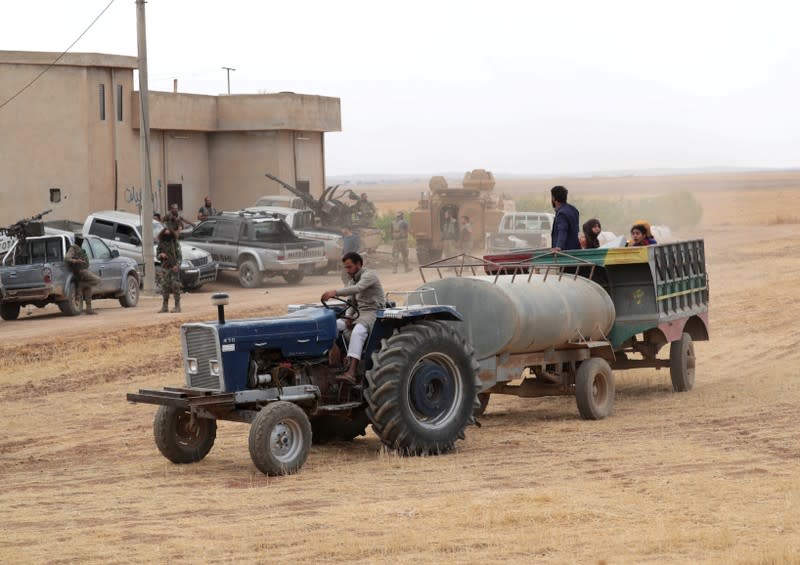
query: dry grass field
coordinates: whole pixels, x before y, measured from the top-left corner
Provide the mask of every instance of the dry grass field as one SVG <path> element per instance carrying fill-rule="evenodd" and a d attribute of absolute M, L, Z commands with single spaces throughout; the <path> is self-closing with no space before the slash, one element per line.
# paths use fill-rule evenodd
<path fill-rule="evenodd" d="M 800 564 L 800 350 L 798 283 L 800 277 L 800 173 L 605 179 L 559 179 L 573 191 L 609 195 L 693 189 L 704 207 L 704 226 L 684 235 L 705 237 L 711 292 L 711 341 L 697 343 L 697 380 L 693 392 L 673 394 L 667 370 L 618 371 L 615 413 L 605 421 L 580 421 L 573 398 L 522 399 L 493 396 L 480 428 L 471 428 L 455 452 L 443 456 L 407 458 L 385 452 L 372 432 L 353 442 L 315 447 L 298 475 L 271 479 L 258 472 L 249 460 L 246 425 L 220 421 L 216 444 L 207 458 L 195 465 L 173 465 L 157 452 L 152 436 L 153 407 L 126 403 L 125 392 L 181 382 L 178 324 L 216 317 L 207 300 L 211 290 L 224 289 L 233 294 L 228 316 L 281 314 L 288 302 L 315 301 L 324 289 L 337 286 L 337 275 L 311 278 L 291 289 L 282 282 L 251 290 L 240 289 L 232 276 L 187 297 L 182 315 L 156 316 L 157 300 L 147 297 L 132 311 L 101 301 L 99 317 L 63 318 L 53 306 L 0 325 L 0 540 L 0 563 L 445 563 L 508 564 L 633 563 Z M 414 200 L 421 186 L 381 187 L 375 199 L 385 211 Z M 499 186 L 516 195 L 547 191 L 552 179 Z M 417 274 L 385 275 L 385 288 L 408 289 L 418 283 Z"/>

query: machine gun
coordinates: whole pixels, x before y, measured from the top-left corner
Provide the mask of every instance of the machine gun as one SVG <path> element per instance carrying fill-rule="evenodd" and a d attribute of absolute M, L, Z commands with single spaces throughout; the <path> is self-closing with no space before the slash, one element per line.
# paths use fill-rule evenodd
<path fill-rule="evenodd" d="M 307 193 L 298 189 L 267 172 L 266 177 L 276 182 L 293 194 L 301 198 L 308 208 L 310 208 L 319 219 L 324 227 L 339 228 L 352 224 L 352 216 L 351 206 L 342 201 L 342 197 L 346 196 L 351 200 L 358 200 L 358 196 L 350 188 L 336 194 L 341 185 L 330 186 L 325 189 L 320 197 L 316 199 Z"/>
<path fill-rule="evenodd" d="M 7 227 L 0 227 L 0 235 L 17 239 L 20 243 L 24 242 L 27 237 L 31 237 L 44 235 L 44 223 L 41 221 L 44 216 L 53 211 L 49 209 L 28 218 L 24 218 Z"/>

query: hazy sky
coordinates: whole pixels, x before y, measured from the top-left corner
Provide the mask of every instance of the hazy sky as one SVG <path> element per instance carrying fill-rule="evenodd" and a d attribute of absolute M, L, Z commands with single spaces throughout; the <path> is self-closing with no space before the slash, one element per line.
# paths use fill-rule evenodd
<path fill-rule="evenodd" d="M 800 1 L 518 1 L 354 1 L 150 0 L 146 3 L 150 89 L 171 91 L 174 77 L 183 92 L 218 94 L 226 92 L 225 66 L 231 66 L 231 93 L 290 91 L 341 97 L 343 131 L 326 135 L 327 174 L 368 173 L 425 173 L 486 168 L 496 172 L 546 174 L 603 170 L 731 166 L 792 167 L 800 166 Z M 106 6 L 110 0 L 4 0 L 0 26 L 0 50 L 61 51 L 67 48 Z M 134 0 L 117 0 L 71 51 L 136 55 L 136 10 Z"/>

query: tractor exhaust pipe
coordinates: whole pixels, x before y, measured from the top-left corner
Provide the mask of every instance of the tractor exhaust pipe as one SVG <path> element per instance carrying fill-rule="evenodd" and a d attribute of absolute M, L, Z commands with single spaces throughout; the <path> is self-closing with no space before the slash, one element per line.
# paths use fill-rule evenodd
<path fill-rule="evenodd" d="M 226 293 L 214 293 L 211 297 L 212 304 L 217 306 L 218 312 L 218 321 L 221 325 L 225 324 L 225 319 L 224 306 L 229 303 L 229 295 Z"/>

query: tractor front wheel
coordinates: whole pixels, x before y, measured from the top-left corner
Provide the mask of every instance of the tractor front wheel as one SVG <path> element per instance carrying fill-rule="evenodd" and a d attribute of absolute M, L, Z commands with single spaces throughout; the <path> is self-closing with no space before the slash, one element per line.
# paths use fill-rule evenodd
<path fill-rule="evenodd" d="M 368 403 L 367 414 L 376 433 L 389 448 L 411 455 L 443 453 L 451 449 L 457 439 L 464 439 L 464 428 L 475 421 L 473 414 L 479 407 L 477 394 L 480 384 L 477 374 L 478 366 L 471 346 L 451 327 L 439 321 L 422 321 L 401 327 L 389 338 L 383 341 L 381 349 L 372 356 L 373 368 L 366 374 L 368 385 L 364 395 Z"/>
<path fill-rule="evenodd" d="M 312 441 L 312 430 L 310 422 L 304 411 L 296 405 L 285 401 L 279 401 L 267 405 L 259 411 L 252 423 L 249 436 L 249 448 L 252 461 L 261 472 L 271 476 L 286 475 L 296 473 L 306 461 Z"/>
<path fill-rule="evenodd" d="M 183 464 L 196 462 L 202 460 L 210 451 L 215 441 L 217 427 L 216 420 L 197 417 L 193 418 L 188 410 L 170 406 L 160 406 L 154 420 L 154 432 L 155 442 L 160 452 L 168 459 L 174 463 Z"/>

